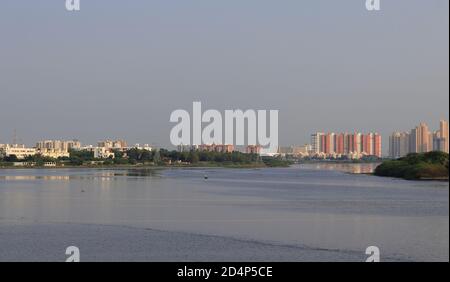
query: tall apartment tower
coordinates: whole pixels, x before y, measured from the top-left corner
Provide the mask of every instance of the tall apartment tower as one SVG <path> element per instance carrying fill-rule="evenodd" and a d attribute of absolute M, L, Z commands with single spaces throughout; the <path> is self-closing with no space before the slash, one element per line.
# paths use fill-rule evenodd
<path fill-rule="evenodd" d="M 348 137 L 348 147 L 349 153 L 357 153 L 358 151 L 358 134 L 356 133 L 352 134 L 349 134 Z"/>
<path fill-rule="evenodd" d="M 376 136 L 372 133 L 368 133 L 370 134 L 364 135 L 362 137 L 362 147 L 363 153 L 365 153 L 367 155 L 374 155 L 374 136 Z"/>
<path fill-rule="evenodd" d="M 373 147 L 374 155 L 380 158 L 382 157 L 382 138 L 380 134 L 376 133 L 375 132 L 373 139 Z"/>
<path fill-rule="evenodd" d="M 321 144 L 322 136 L 325 134 L 321 133 L 316 133 L 311 135 L 311 150 L 314 154 L 318 154 L 320 153 L 322 148 L 321 149 Z"/>
<path fill-rule="evenodd" d="M 338 154 L 342 155 L 346 152 L 345 149 L 345 134 L 343 133 L 336 135 L 336 154 Z"/>
<path fill-rule="evenodd" d="M 406 132 L 395 132 L 390 136 L 389 141 L 389 154 L 391 158 L 398 158 L 406 156 L 410 151 L 410 133 Z"/>
<path fill-rule="evenodd" d="M 323 138 L 324 142 L 322 145 L 323 148 L 324 146 L 324 153 L 327 154 L 334 154 L 335 152 L 335 134 L 333 133 L 327 133 Z"/>
<path fill-rule="evenodd" d="M 444 149 L 443 151 L 447 153 L 449 153 L 449 123 L 446 121 L 441 119 L 440 124 L 439 137 L 442 138 L 443 143 L 442 145 Z"/>
<path fill-rule="evenodd" d="M 411 131 L 410 137 L 410 152 L 415 153 L 423 153 L 427 152 L 432 151 L 433 147 L 431 146 L 433 145 L 432 138 L 432 133 L 430 133 L 428 126 L 424 123 L 419 123 L 421 124 Z"/>
<path fill-rule="evenodd" d="M 433 135 L 433 150 L 436 151 L 446 152 L 446 139 L 442 137 L 440 131 L 435 131 Z"/>

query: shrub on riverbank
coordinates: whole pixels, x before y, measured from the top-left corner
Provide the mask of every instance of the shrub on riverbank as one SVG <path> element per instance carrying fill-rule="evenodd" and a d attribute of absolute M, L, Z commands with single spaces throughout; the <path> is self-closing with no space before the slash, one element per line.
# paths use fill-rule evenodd
<path fill-rule="evenodd" d="M 449 156 L 447 153 L 439 152 L 428 152 L 430 153 L 410 154 L 406 157 L 395 160 L 386 161 L 376 168 L 375 175 L 382 176 L 402 178 L 411 180 L 430 179 L 448 179 L 449 175 Z"/>
<path fill-rule="evenodd" d="M 263 164 L 268 167 L 288 167 L 293 164 L 291 161 L 288 161 L 280 158 L 274 157 L 263 157 L 262 160 Z"/>

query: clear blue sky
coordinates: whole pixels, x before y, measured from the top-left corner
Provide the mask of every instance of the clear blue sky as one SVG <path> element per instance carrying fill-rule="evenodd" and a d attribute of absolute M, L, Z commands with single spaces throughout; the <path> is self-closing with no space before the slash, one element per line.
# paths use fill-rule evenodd
<path fill-rule="evenodd" d="M 126 138 L 131 142 L 151 143 L 162 145 L 169 144 L 170 113 L 177 108 L 191 109 L 193 101 L 202 101 L 205 107 L 219 109 L 280 109 L 280 144 L 301 144 L 309 141 L 310 133 L 316 131 L 378 131 L 385 137 L 394 130 L 407 130 L 422 120 L 437 128 L 439 119 L 449 115 L 449 39 L 448 34 L 449 0 L 382 0 L 382 12 L 371 13 L 365 10 L 364 0 L 280 0 L 129 0 L 81 0 L 82 8 L 78 14 L 65 11 L 64 0 L 1 0 L 0 9 L 0 142 L 11 142 L 14 128 L 25 143 L 31 144 L 42 138 L 78 138 L 89 144 L 103 138 Z"/>

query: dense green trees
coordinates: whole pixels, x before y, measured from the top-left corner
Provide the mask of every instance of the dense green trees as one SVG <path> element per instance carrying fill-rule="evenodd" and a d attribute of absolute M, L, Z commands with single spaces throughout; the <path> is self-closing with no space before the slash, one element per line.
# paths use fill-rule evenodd
<path fill-rule="evenodd" d="M 45 164 L 43 163 L 52 162 L 56 162 L 59 160 L 52 158 L 48 157 L 44 157 L 40 155 L 36 155 L 32 156 L 28 156 L 22 161 L 26 162 L 35 163 L 36 166 L 42 166 Z"/>
<path fill-rule="evenodd" d="M 449 156 L 447 153 L 439 152 L 428 152 L 430 153 L 416 154 L 410 154 L 406 157 L 395 160 L 386 161 L 376 168 L 375 175 L 382 176 L 396 177 L 401 178 L 414 180 L 415 179 L 448 179 L 449 173 Z"/>

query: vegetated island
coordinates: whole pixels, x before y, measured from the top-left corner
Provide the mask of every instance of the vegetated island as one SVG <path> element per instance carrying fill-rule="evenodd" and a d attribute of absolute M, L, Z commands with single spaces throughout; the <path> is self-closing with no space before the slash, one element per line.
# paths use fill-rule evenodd
<path fill-rule="evenodd" d="M 433 151 L 434 152 L 422 153 L 416 153 L 410 154 L 405 157 L 395 160 L 390 160 L 384 162 L 376 168 L 374 174 L 378 176 L 392 177 L 401 178 L 409 180 L 449 180 L 449 155 L 448 153 Z"/>
<path fill-rule="evenodd" d="M 279 157 L 263 157 L 256 154 L 247 154 L 235 151 L 230 153 L 220 152 L 197 151 L 181 152 L 162 149 L 153 151 L 144 150 L 132 148 L 124 152 L 119 150 L 115 151 L 115 158 L 100 159 L 94 158 L 93 152 L 72 150 L 69 157 L 59 158 L 57 159 L 45 157 L 39 155 L 29 156 L 24 159 L 18 160 L 15 156 L 5 157 L 0 157 L 0 168 L 71 168 L 75 167 L 92 168 L 116 168 L 139 167 L 214 167 L 239 168 L 288 167 L 294 163 Z"/>

